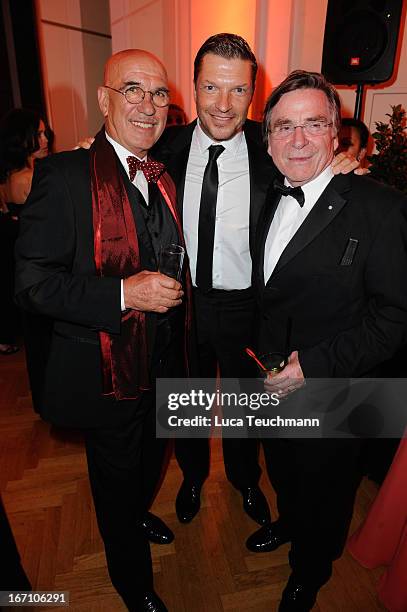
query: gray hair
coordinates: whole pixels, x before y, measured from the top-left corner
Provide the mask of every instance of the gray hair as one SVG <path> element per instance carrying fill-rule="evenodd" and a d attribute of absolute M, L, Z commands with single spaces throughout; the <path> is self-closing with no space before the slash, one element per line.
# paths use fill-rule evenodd
<path fill-rule="evenodd" d="M 295 70 L 289 74 L 285 80 L 271 93 L 266 103 L 263 116 L 263 134 L 265 141 L 267 141 L 272 111 L 283 95 L 289 92 L 301 89 L 315 89 L 323 91 L 326 96 L 332 112 L 332 117 L 334 128 L 338 133 L 341 123 L 341 108 L 339 96 L 336 89 L 325 78 L 322 74 L 315 72 L 309 72 L 302 70 Z"/>

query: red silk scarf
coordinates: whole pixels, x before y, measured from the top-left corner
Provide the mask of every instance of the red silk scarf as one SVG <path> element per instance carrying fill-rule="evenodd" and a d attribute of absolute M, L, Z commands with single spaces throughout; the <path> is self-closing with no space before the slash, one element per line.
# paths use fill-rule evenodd
<path fill-rule="evenodd" d="M 117 165 L 118 161 L 113 146 L 106 140 L 103 130 L 97 134 L 90 151 L 90 162 L 94 239 L 94 255 L 97 274 L 101 276 L 125 278 L 141 271 L 141 265 L 136 225 L 124 183 Z M 116 400 L 137 399 L 142 392 L 149 389 L 147 341 L 145 312 L 131 309 L 122 313 L 121 332 L 117 335 L 99 331 L 101 350 L 103 385 L 103 394 L 114 396 Z M 176 193 L 174 183 L 168 174 L 164 172 L 157 184 L 176 222 L 180 237 L 182 237 L 181 225 L 176 212 L 175 203 Z"/>

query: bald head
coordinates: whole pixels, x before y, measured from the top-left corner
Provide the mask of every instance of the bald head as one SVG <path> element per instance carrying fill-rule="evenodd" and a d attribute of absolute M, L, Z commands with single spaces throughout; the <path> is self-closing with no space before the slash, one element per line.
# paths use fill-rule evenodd
<path fill-rule="evenodd" d="M 165 127 L 168 107 L 156 107 L 153 103 L 152 94 L 163 90 L 168 91 L 168 79 L 166 69 L 158 58 L 147 51 L 136 49 L 129 49 L 117 53 L 110 57 L 106 64 L 104 74 L 104 85 L 98 88 L 99 106 L 105 118 L 105 128 L 107 132 L 113 139 L 139 158 L 144 158 L 148 151 L 158 139 Z M 145 92 L 144 99 L 135 104 L 129 103 L 124 94 L 131 88 L 139 88 Z"/>
<path fill-rule="evenodd" d="M 153 62 L 160 66 L 163 74 L 168 81 L 167 74 L 165 67 L 157 57 L 151 53 L 147 51 L 139 49 L 127 49 L 116 53 L 107 60 L 104 70 L 104 85 L 112 86 L 112 82 L 116 79 L 122 68 L 122 63 L 132 62 L 138 65 L 142 66 L 144 62 Z"/>

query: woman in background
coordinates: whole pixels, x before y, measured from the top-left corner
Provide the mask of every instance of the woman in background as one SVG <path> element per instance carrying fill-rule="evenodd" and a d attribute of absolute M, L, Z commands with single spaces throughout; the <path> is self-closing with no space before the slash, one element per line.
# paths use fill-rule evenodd
<path fill-rule="evenodd" d="M 0 121 L 0 278 L 1 284 L 0 313 L 0 355 L 9 355 L 15 353 L 18 349 L 16 342 L 20 326 L 19 313 L 13 301 L 14 281 L 14 246 L 18 231 L 19 207 L 24 204 L 30 191 L 35 160 L 47 156 L 52 145 L 53 135 L 45 120 L 35 111 L 20 108 L 9 111 Z"/>
<path fill-rule="evenodd" d="M 2 296 L 0 300 L 0 354 L 7 355 L 17 352 L 18 348 L 16 341 L 20 325 L 18 311 L 13 300 L 14 272 L 14 246 L 18 231 L 18 225 L 19 207 L 24 204 L 30 191 L 35 159 L 47 156 L 51 145 L 51 132 L 44 121 L 37 112 L 26 109 L 13 109 L 0 120 L 0 275 L 2 290 Z"/>
<path fill-rule="evenodd" d="M 18 209 L 13 206 L 23 205 L 30 191 L 35 159 L 45 158 L 49 153 L 52 146 L 53 135 L 49 127 L 36 111 L 21 108 L 11 110 L 0 120 L 0 194 L 2 210 L 6 212 L 18 213 Z"/>

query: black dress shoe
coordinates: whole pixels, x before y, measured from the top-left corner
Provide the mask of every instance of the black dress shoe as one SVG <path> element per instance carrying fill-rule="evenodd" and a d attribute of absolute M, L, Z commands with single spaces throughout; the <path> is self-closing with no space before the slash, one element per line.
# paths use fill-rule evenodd
<path fill-rule="evenodd" d="M 154 543 L 161 544 L 167 544 L 171 543 L 174 539 L 174 535 L 170 528 L 157 516 L 149 512 L 148 511 L 141 525 L 146 534 L 149 541 Z"/>
<path fill-rule="evenodd" d="M 263 493 L 259 487 L 255 486 L 256 487 L 248 487 L 240 490 L 243 500 L 243 506 L 244 510 L 248 515 L 251 518 L 260 525 L 270 524 L 271 518 L 269 507 L 266 499 Z"/>
<path fill-rule="evenodd" d="M 311 611 L 315 603 L 319 589 L 308 583 L 297 580 L 292 573 L 283 592 L 281 601 L 277 612 L 307 612 Z"/>
<path fill-rule="evenodd" d="M 249 550 L 253 552 L 270 552 L 276 550 L 281 545 L 291 540 L 284 531 L 280 529 L 277 522 L 269 524 L 265 525 L 251 535 L 246 541 L 246 545 Z"/>
<path fill-rule="evenodd" d="M 167 608 L 163 602 L 154 591 L 150 591 L 152 592 L 148 592 L 142 597 L 140 605 L 135 608 L 131 612 L 168 612 Z"/>
<path fill-rule="evenodd" d="M 176 502 L 176 511 L 178 519 L 182 523 L 189 523 L 196 515 L 200 509 L 200 500 L 201 486 L 187 484 L 184 479 L 177 495 Z"/>

